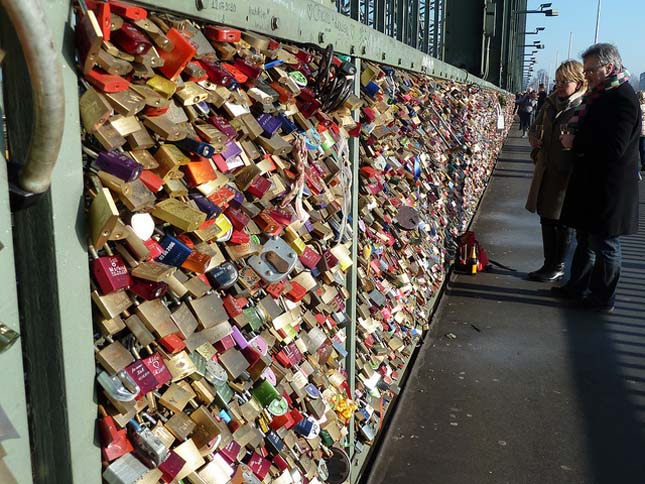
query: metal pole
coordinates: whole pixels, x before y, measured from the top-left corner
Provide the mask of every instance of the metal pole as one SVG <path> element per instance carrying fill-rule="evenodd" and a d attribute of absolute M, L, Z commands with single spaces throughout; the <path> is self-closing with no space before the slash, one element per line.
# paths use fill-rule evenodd
<path fill-rule="evenodd" d="M 350 0 L 350 16 L 352 19 L 360 21 L 360 0 Z"/>
<path fill-rule="evenodd" d="M 598 42 L 600 24 L 601 6 L 601 0 L 598 0 L 597 8 L 597 12 L 596 27 L 595 32 L 594 43 Z"/>
<path fill-rule="evenodd" d="M 385 32 L 386 7 L 385 0 L 376 0 L 375 11 L 375 25 L 377 30 L 381 32 Z"/>
<path fill-rule="evenodd" d="M 441 0 L 431 0 L 434 1 L 434 16 L 433 31 L 432 54 L 434 58 L 439 58 L 439 38 L 441 25 L 440 12 L 440 4 Z"/>
<path fill-rule="evenodd" d="M 421 46 L 421 50 L 425 53 L 429 53 L 429 49 L 430 43 L 429 44 L 430 26 L 430 5 L 434 4 L 433 0 L 421 0 L 424 2 L 423 25 L 423 38 Z"/>
<path fill-rule="evenodd" d="M 404 38 L 404 28 L 405 20 L 404 16 L 405 12 L 405 6 L 406 0 L 396 0 L 396 19 L 395 23 L 396 27 L 396 39 L 403 42 Z"/>
<path fill-rule="evenodd" d="M 571 57 L 572 44 L 573 34 L 574 33 L 570 32 L 569 39 L 569 43 L 568 50 L 567 59 L 570 59 Z"/>

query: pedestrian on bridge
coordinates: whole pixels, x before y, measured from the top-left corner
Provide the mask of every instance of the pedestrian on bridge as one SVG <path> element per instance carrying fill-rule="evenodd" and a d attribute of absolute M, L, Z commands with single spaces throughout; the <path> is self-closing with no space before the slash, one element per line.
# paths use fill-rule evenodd
<path fill-rule="evenodd" d="M 533 213 L 537 212 L 540 218 L 544 256 L 544 262 L 541 268 L 528 274 L 529 279 L 544 282 L 555 282 L 565 275 L 565 259 L 571 236 L 572 230 L 559 220 L 574 162 L 574 152 L 564 149 L 559 139 L 562 126 L 566 126 L 573 115 L 575 108 L 581 104 L 586 87 L 582 64 L 572 59 L 561 64 L 556 71 L 556 90 L 544 100 L 543 107 L 537 112 L 536 119 L 529 131 L 529 141 L 534 149 L 532 155 L 535 162 L 534 173 L 526 205 L 526 209 Z"/>
<path fill-rule="evenodd" d="M 620 236 L 637 233 L 639 201 L 639 138 L 641 134 L 641 115 L 638 97 L 629 82 L 629 73 L 623 66 L 621 57 L 616 47 L 610 44 L 594 44 L 583 53 L 584 73 L 590 88 L 568 125 L 572 130 L 561 135 L 561 143 L 567 149 L 572 149 L 576 157 L 561 216 L 562 222 L 575 228 L 577 232 L 577 247 L 573 258 L 570 279 L 564 286 L 552 289 L 557 296 L 577 299 L 584 308 L 601 312 L 613 312 L 616 290 L 620 276 L 622 258 Z"/>

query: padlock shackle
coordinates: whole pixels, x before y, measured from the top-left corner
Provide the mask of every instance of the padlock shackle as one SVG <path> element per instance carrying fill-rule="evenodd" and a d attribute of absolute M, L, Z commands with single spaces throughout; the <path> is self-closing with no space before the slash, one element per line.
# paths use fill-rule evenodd
<path fill-rule="evenodd" d="M 41 2 L 34 0 L 0 0 L 0 5 L 5 9 L 16 32 L 24 54 L 29 73 L 33 99 L 33 123 L 31 141 L 25 163 L 19 176 L 19 186 L 25 191 L 37 194 L 46 192 L 50 185 L 53 170 L 60 150 L 65 122 L 65 105 L 62 66 L 63 61 L 56 48 Z"/>

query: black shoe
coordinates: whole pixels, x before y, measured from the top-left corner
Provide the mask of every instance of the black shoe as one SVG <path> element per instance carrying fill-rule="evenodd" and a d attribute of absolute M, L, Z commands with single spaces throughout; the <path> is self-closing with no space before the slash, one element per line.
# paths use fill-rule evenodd
<path fill-rule="evenodd" d="M 579 307 L 584 310 L 596 312 L 598 313 L 609 314 L 613 313 L 616 307 L 612 304 L 601 304 L 597 303 L 586 297 L 580 300 Z"/>
<path fill-rule="evenodd" d="M 565 286 L 557 286 L 551 287 L 550 291 L 552 296 L 562 299 L 573 300 L 582 298 L 581 296 L 570 289 L 568 286 L 564 285 Z"/>
<path fill-rule="evenodd" d="M 537 271 L 531 272 L 527 275 L 530 280 L 541 282 L 555 282 L 561 279 L 565 274 L 564 268 L 549 268 L 543 267 Z"/>

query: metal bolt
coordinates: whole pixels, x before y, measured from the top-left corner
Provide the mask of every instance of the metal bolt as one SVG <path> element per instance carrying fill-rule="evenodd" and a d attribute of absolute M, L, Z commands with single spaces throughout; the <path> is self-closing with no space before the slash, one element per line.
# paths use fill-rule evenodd
<path fill-rule="evenodd" d="M 196 0 L 196 6 L 197 10 L 203 10 L 205 8 L 203 0 Z"/>
<path fill-rule="evenodd" d="M 398 60 L 398 65 L 401 65 L 402 64 L 402 60 L 400 57 Z"/>
<path fill-rule="evenodd" d="M 325 36 L 323 32 L 320 32 L 318 38 L 319 43 L 324 43 Z"/>
<path fill-rule="evenodd" d="M 355 46 L 351 45 L 353 46 L 350 46 L 350 53 L 351 55 L 355 54 Z"/>
<path fill-rule="evenodd" d="M 386 54 L 384 51 L 382 54 L 382 60 L 385 60 L 386 58 Z"/>
<path fill-rule="evenodd" d="M 364 55 L 366 54 L 366 47 L 364 46 L 362 46 L 361 50 L 361 54 Z"/>
<path fill-rule="evenodd" d="M 277 30 L 279 27 L 279 18 L 274 16 L 271 19 L 271 29 L 273 30 Z"/>

